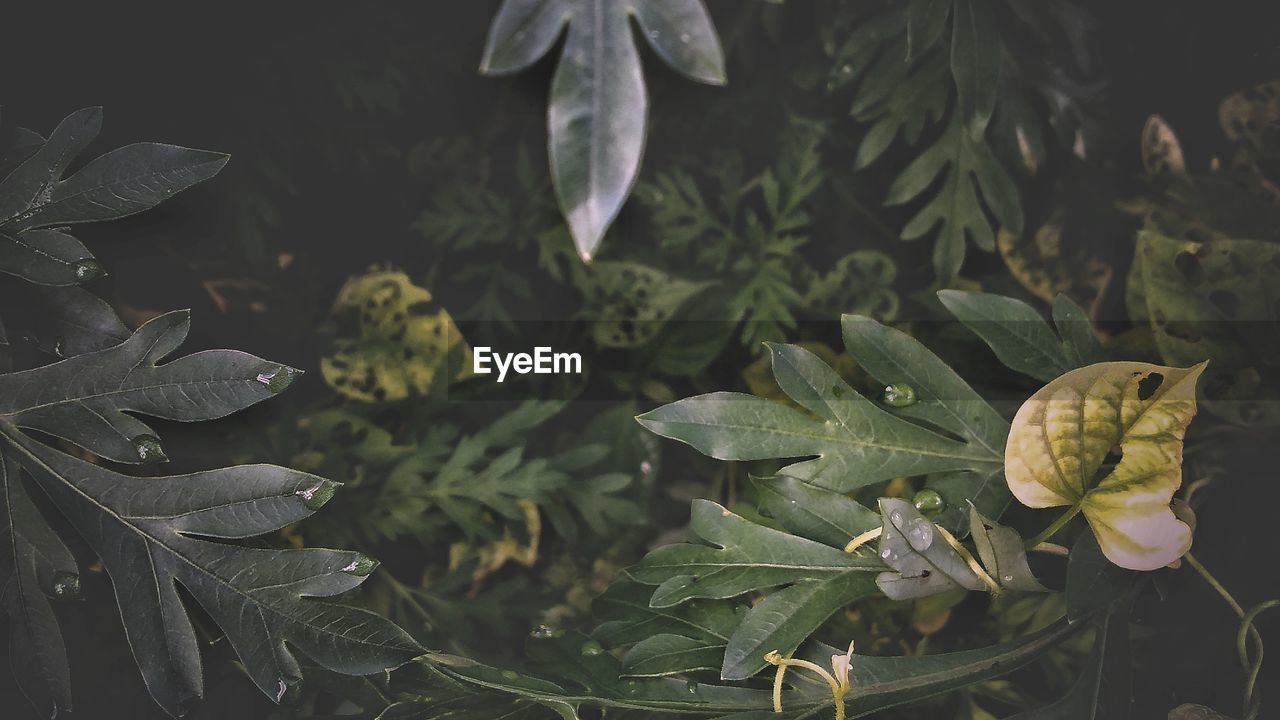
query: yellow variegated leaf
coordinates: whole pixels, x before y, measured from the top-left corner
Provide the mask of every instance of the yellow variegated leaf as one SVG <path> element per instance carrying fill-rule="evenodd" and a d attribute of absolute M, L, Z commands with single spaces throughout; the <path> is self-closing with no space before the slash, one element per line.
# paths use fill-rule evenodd
<path fill-rule="evenodd" d="M 1005 468 L 1010 491 L 1024 504 L 1036 508 L 1067 506 L 1084 513 L 1105 555 L 1118 566 L 1136 570 L 1154 570 L 1175 561 L 1190 548 L 1191 528 L 1176 518 L 1169 505 L 1181 482 L 1183 435 L 1196 411 L 1195 386 L 1205 364 L 1183 369 L 1133 362 L 1099 363 L 1066 373 L 1035 393 L 1015 414 L 1006 449 Z M 1119 462 L 1099 480 L 1098 476 L 1112 451 L 1119 453 Z"/>
<path fill-rule="evenodd" d="M 322 373 L 326 382 L 336 391 L 351 399 L 368 402 L 403 400 L 411 395 L 426 395 L 440 371 L 458 368 L 448 374 L 461 377 L 470 368 L 469 350 L 447 311 L 433 306 L 430 292 L 413 284 L 402 271 L 378 271 L 349 279 L 339 293 L 332 312 L 337 318 L 355 316 L 358 324 L 357 336 L 335 340 L 335 352 L 322 360 Z"/>

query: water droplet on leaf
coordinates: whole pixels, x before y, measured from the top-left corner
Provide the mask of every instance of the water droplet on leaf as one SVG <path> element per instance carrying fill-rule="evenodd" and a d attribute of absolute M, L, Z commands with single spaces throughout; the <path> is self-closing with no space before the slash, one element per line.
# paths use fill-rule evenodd
<path fill-rule="evenodd" d="M 168 460 L 167 456 L 164 452 L 159 439 L 152 435 L 141 435 L 132 440 L 139 458 L 144 463 L 157 463 L 164 462 Z"/>
<path fill-rule="evenodd" d="M 582 656 L 587 657 L 593 657 L 601 655 L 604 651 L 602 646 L 598 642 L 591 640 L 583 644 L 580 651 Z"/>
<path fill-rule="evenodd" d="M 63 572 L 59 572 L 54 575 L 51 585 L 51 591 L 53 596 L 58 599 L 78 599 L 81 595 L 81 586 L 80 577 L 77 573 Z"/>
<path fill-rule="evenodd" d="M 342 572 L 361 577 L 369 575 L 378 567 L 379 563 L 375 560 L 362 554 L 358 554 L 357 557 L 346 566 L 342 568 Z"/>
<path fill-rule="evenodd" d="M 686 681 L 686 690 L 691 694 L 695 694 L 698 692 L 699 684 L 694 681 Z"/>
<path fill-rule="evenodd" d="M 932 523 L 927 520 L 921 518 L 916 520 L 907 532 L 907 538 L 910 545 L 917 551 L 924 551 L 930 546 L 934 538 L 934 532 Z"/>
<path fill-rule="evenodd" d="M 880 558 L 888 560 L 892 555 L 892 550 L 888 547 L 884 547 L 880 552 Z"/>
<path fill-rule="evenodd" d="M 936 491 L 929 489 L 923 489 L 916 493 L 913 499 L 913 503 L 917 510 L 926 514 L 935 514 L 940 511 L 945 507 L 945 502 L 942 498 Z"/>
<path fill-rule="evenodd" d="M 267 386 L 268 390 L 273 393 L 280 393 L 287 389 L 299 376 L 303 374 L 301 370 L 282 365 L 260 372 L 256 378 L 257 381 Z"/>
<path fill-rule="evenodd" d="M 86 258 L 76 262 L 73 267 L 73 273 L 76 279 L 81 282 L 85 282 L 98 277 L 104 274 L 103 269 L 97 261 L 91 258 Z"/>
<path fill-rule="evenodd" d="M 501 673 L 502 678 L 509 681 L 514 681 L 519 679 L 519 675 L 515 671 L 509 670 L 503 670 Z"/>
<path fill-rule="evenodd" d="M 1011 575 L 1004 575 L 1002 579 L 1004 583 L 1009 583 L 1013 581 L 1014 577 Z"/>
<path fill-rule="evenodd" d="M 913 387 L 905 383 L 896 383 L 885 387 L 882 398 L 884 403 L 892 407 L 902 408 L 912 405 L 917 401 L 916 393 Z"/>
<path fill-rule="evenodd" d="M 893 525 L 898 526 L 902 523 L 903 518 L 902 514 L 898 511 L 893 511 L 890 516 L 890 519 Z"/>
<path fill-rule="evenodd" d="M 536 639 L 548 639 L 556 637 L 558 633 L 555 629 L 542 623 L 541 625 L 535 626 L 530 633 L 530 637 Z"/>
<path fill-rule="evenodd" d="M 297 491 L 296 494 L 308 509 L 315 511 L 324 506 L 334 495 L 339 485 L 335 482 L 328 480 L 321 480 L 320 482 L 307 488 Z"/>

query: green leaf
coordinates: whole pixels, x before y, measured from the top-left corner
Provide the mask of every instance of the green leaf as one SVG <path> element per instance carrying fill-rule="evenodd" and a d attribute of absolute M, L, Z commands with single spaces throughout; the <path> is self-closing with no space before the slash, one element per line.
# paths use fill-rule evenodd
<path fill-rule="evenodd" d="M 83 283 L 102 274 L 102 269 L 83 245 L 67 234 L 49 227 L 120 218 L 147 210 L 183 190 L 215 175 L 227 161 L 226 155 L 155 143 L 141 143 L 114 150 L 87 163 L 69 178 L 61 177 L 73 160 L 97 135 L 101 126 L 101 108 L 85 108 L 65 118 L 44 143 L 0 183 L 0 270 L 40 284 L 63 286 Z"/>
<path fill-rule="evenodd" d="M 751 608 L 731 637 L 725 650 L 720 675 L 723 680 L 745 680 L 766 667 L 764 655 L 775 650 L 785 655 L 796 649 L 833 615 L 855 601 L 874 594 L 877 586 L 875 578 L 867 572 L 847 572 L 824 580 L 803 581 L 772 593 Z"/>
<path fill-rule="evenodd" d="M 879 514 L 847 496 L 816 487 L 794 477 L 782 475 L 776 477 L 755 479 L 754 483 L 760 498 L 761 510 L 793 534 L 841 549 L 856 537 L 881 525 Z"/>
<path fill-rule="evenodd" d="M 1023 301 L 1006 296 L 950 290 L 942 290 L 937 294 L 944 306 L 989 346 L 1001 362 L 1010 368 L 1044 382 L 1048 382 L 1074 368 L 1068 357 L 1063 343 L 1035 309 Z"/>
<path fill-rule="evenodd" d="M 943 182 L 936 192 L 902 229 L 901 237 L 906 240 L 917 239 L 938 230 L 933 256 L 934 269 L 944 283 L 956 276 L 964 260 L 967 237 L 982 250 L 995 250 L 995 230 L 1001 227 L 1021 233 L 1023 217 L 1016 185 L 986 144 L 971 138 L 959 116 L 953 116 L 937 141 L 918 156 L 896 177 L 890 187 L 885 202 L 888 206 L 910 203 L 935 185 L 940 175 Z M 991 209 L 995 224 L 989 222 L 983 203 Z"/>
<path fill-rule="evenodd" d="M 720 392 L 685 399 L 639 416 L 640 423 L 660 435 L 685 442 L 707 455 L 724 460 L 748 460 L 818 456 L 810 460 L 788 466 L 784 473 L 826 489 L 841 492 L 896 477 L 970 468 L 988 474 L 998 471 L 999 460 L 986 449 L 952 439 L 901 418 L 859 394 L 816 356 L 796 346 L 769 345 L 775 376 L 783 391 L 812 415 L 745 394 Z"/>
<path fill-rule="evenodd" d="M 614 583 L 592 603 L 593 616 L 604 621 L 592 632 L 592 637 L 606 646 L 613 647 L 637 643 L 648 637 L 660 634 L 676 634 L 693 639 L 717 643 L 723 646 L 741 619 L 741 613 L 746 611 L 746 606 L 730 603 L 695 600 L 668 607 L 655 607 L 650 605 L 649 600 L 653 593 L 652 587 L 623 579 Z"/>
<path fill-rule="evenodd" d="M 616 679 L 621 667 L 610 654 L 599 652 L 574 636 L 538 642 L 551 644 L 537 652 L 543 668 L 555 668 L 558 675 L 555 681 L 486 666 L 464 658 L 432 653 L 419 659 L 497 707 L 505 707 L 512 696 L 573 711 L 583 707 L 642 710 L 666 715 L 683 714 L 697 717 L 768 718 L 808 718 L 831 711 L 831 696 L 826 687 L 807 683 L 802 687 L 784 689 L 782 695 L 783 715 L 774 715 L 769 691 L 672 679 Z M 1001 645 L 938 655 L 891 657 L 854 655 L 850 675 L 851 686 L 857 690 L 846 699 L 847 718 L 866 717 L 891 707 L 939 694 L 1005 674 L 1043 655 L 1075 632 L 1076 627 L 1060 622 L 1042 631 Z M 420 714 L 398 714 L 393 717 L 435 717 L 420 712 L 429 699 L 402 710 Z"/>
<path fill-rule="evenodd" d="M 127 463 L 152 462 L 163 458 L 153 430 L 130 413 L 139 413 L 165 419 L 189 422 L 219 418 L 266 399 L 287 387 L 299 371 L 243 353 L 229 350 L 204 351 L 159 365 L 185 339 L 191 321 L 188 312 L 171 312 L 150 321 L 120 345 L 26 371 L 0 375 L 0 422 L 66 439 L 109 460 Z"/>
<path fill-rule="evenodd" d="M 881 498 L 880 503 L 883 520 L 883 530 L 879 543 L 881 559 L 895 571 L 881 573 L 875 582 L 884 594 L 892 599 L 900 600 L 924 597 L 961 588 L 972 590 L 987 590 L 987 586 L 955 549 L 940 538 L 938 529 L 909 502 L 895 498 Z"/>
<path fill-rule="evenodd" d="M 1002 458 L 1009 424 L 951 368 L 915 338 L 870 319 L 856 316 L 842 316 L 842 328 L 846 348 L 865 370 L 884 386 L 909 386 L 915 394 L 916 402 L 895 409 L 893 413 L 941 428 L 963 439 L 973 447 L 994 458 Z M 999 467 L 976 466 L 971 469 L 932 474 L 927 485 L 940 493 L 947 505 L 936 519 L 938 524 L 962 534 L 968 531 L 968 503 L 972 503 L 989 516 L 999 516 L 1008 504 L 1010 496 Z"/>
<path fill-rule="evenodd" d="M 999 91 L 1003 47 L 988 0 L 954 0 L 951 51 L 951 69 L 958 96 L 958 111 L 971 138 L 980 142 L 993 113 Z"/>
<path fill-rule="evenodd" d="M 702 0 L 670 0 L 663 2 L 619 3 L 608 0 L 506 0 L 493 21 L 481 70 L 488 74 L 508 74 L 524 69 L 548 51 L 567 24 L 568 32 L 552 85 L 548 116 L 550 160 L 556 192 L 582 258 L 589 261 L 631 190 L 637 174 L 646 133 L 647 101 L 641 63 L 629 21 L 634 16 L 642 35 L 665 62 L 694 81 L 712 84 L 724 84 L 724 55 Z"/>
<path fill-rule="evenodd" d="M 1174 562 L 1191 547 L 1191 529 L 1175 516 L 1169 505 L 1182 480 L 1182 438 L 1196 411 L 1195 385 L 1205 365 L 1182 369 L 1130 362 L 1097 364 L 1071 371 L 1045 386 L 1025 402 L 1013 420 L 1006 456 L 1006 477 L 1011 491 L 1023 504 L 1036 508 L 1064 506 L 1084 514 L 1109 560 L 1130 570 L 1154 570 Z M 1122 454 L 1120 461 L 1101 480 L 1095 478 L 1108 456 L 1117 447 Z"/>
<path fill-rule="evenodd" d="M 702 670 L 713 670 L 719 668 L 724 651 L 724 645 L 713 641 L 701 640 L 673 634 L 658 634 L 646 638 L 635 644 L 624 656 L 622 662 L 622 673 L 629 677 L 662 677 Z"/>
<path fill-rule="evenodd" d="M 48 717 L 73 709 L 67 656 L 62 636 L 50 599 L 72 599 L 78 595 L 79 577 L 75 559 L 42 518 L 22 483 L 17 462 L 7 454 L 0 454 L 0 532 L 0 608 L 8 618 L 9 658 L 17 684 L 29 701 Z"/>
<path fill-rule="evenodd" d="M 1133 587 L 1139 576 L 1136 572 L 1122 568 L 1110 562 L 1102 552 L 1095 535 L 1084 532 L 1076 541 L 1071 550 L 1068 563 L 1065 593 L 1067 617 L 1073 623 L 1085 621 L 1103 611 Z"/>
<path fill-rule="evenodd" d="M 1015 530 L 1000 525 L 982 515 L 975 507 L 971 507 L 971 534 L 983 565 L 987 571 L 1003 589 L 1031 592 L 1050 592 L 1035 577 L 1029 566 L 1022 538 Z"/>
<path fill-rule="evenodd" d="M 658 585 L 649 603 L 655 607 L 668 607 L 696 598 L 730 598 L 750 591 L 789 584 L 805 580 L 827 578 L 854 570 L 867 572 L 882 569 L 880 562 L 845 553 L 841 550 L 752 523 L 711 501 L 695 500 L 692 507 L 691 534 L 708 544 L 678 544 L 660 548 L 650 553 L 628 571 L 630 577 L 645 584 Z"/>

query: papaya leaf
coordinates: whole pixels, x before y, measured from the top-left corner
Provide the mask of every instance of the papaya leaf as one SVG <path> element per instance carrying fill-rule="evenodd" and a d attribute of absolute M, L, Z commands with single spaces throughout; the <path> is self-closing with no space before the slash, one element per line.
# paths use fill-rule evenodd
<path fill-rule="evenodd" d="M 870 572 L 847 572 L 824 580 L 806 580 L 772 593 L 749 610 L 729 640 L 723 654 L 723 663 L 718 667 L 723 680 L 745 680 L 766 667 L 765 655 L 773 650 L 786 654 L 796 649 L 833 615 L 855 601 L 875 594 L 877 582 Z"/>
<path fill-rule="evenodd" d="M 876 584 L 885 595 L 892 599 L 901 600 L 924 597 L 960 588 L 972 590 L 985 590 L 989 588 L 959 553 L 940 537 L 939 529 L 909 502 L 896 498 L 881 498 L 880 503 L 883 520 L 883 530 L 879 543 L 881 559 L 894 570 L 882 573 L 876 578 Z"/>
<path fill-rule="evenodd" d="M 792 477 L 781 475 L 773 478 L 756 479 L 754 483 L 761 500 L 761 510 L 793 534 L 836 547 L 842 548 L 856 537 L 881 525 L 879 514 L 847 496 L 814 486 Z"/>
<path fill-rule="evenodd" d="M 622 673 L 629 677 L 663 677 L 702 670 L 715 670 L 720 666 L 725 646 L 712 641 L 696 639 L 674 634 L 658 634 L 646 638 L 635 644 L 622 658 Z"/>
<path fill-rule="evenodd" d="M 769 344 L 774 374 L 782 390 L 809 413 L 749 395 L 721 392 L 687 398 L 637 417 L 644 426 L 660 435 L 685 442 L 707 455 L 724 460 L 751 460 L 813 456 L 817 458 L 788 466 L 784 473 L 829 490 L 843 492 L 899 476 L 969 469 L 988 475 L 999 471 L 999 454 L 977 444 L 955 440 L 897 416 L 888 409 L 860 395 L 815 355 L 796 346 Z"/>
<path fill-rule="evenodd" d="M 175 194 L 216 174 L 228 160 L 223 154 L 153 143 L 140 143 L 120 148 L 92 160 L 65 180 L 62 174 L 101 130 L 101 108 L 87 108 L 71 114 L 58 125 L 46 141 L 0 182 L 0 271 L 43 285 L 76 285 L 100 276 L 103 270 L 86 248 L 69 234 L 51 228 L 92 221 L 116 219 L 147 210 Z"/>
<path fill-rule="evenodd" d="M 695 598 L 730 598 L 755 590 L 785 585 L 805 580 L 822 579 L 850 572 L 872 572 L 883 568 L 879 561 L 849 554 L 838 549 L 753 523 L 710 501 L 697 499 L 693 504 L 690 532 L 706 544 L 681 543 L 660 548 L 648 554 L 627 572 L 632 579 L 650 585 L 657 585 L 649 604 L 654 607 L 670 607 Z"/>
<path fill-rule="evenodd" d="M 35 597 L 36 588 L 55 596 L 78 576 L 63 547 L 35 513 L 15 470 L 19 464 L 101 557 L 114 586 L 130 644 L 151 695 L 168 713 L 177 715 L 203 692 L 198 644 L 177 590 L 179 584 L 222 626 L 254 683 L 277 702 L 301 678 L 298 663 L 284 643 L 292 644 L 330 670 L 363 675 L 399 664 L 416 655 L 416 643 L 391 623 L 367 611 L 305 598 L 335 595 L 358 585 L 377 564 L 357 553 L 322 550 L 277 551 L 217 543 L 201 538 L 241 538 L 272 531 L 310 515 L 331 497 L 338 484 L 311 475 L 272 466 L 244 466 L 162 478 L 134 478 L 73 457 L 29 437 L 22 430 L 35 430 L 71 441 L 103 457 L 130 464 L 164 460 L 159 438 L 130 412 L 189 422 L 220 417 L 283 391 L 297 371 L 235 351 L 207 351 L 158 364 L 184 340 L 190 320 L 185 312 L 166 314 L 146 324 L 120 345 L 26 371 L 0 375 L 0 439 L 6 459 L 5 504 L 10 522 L 5 543 L 12 551 L 6 584 L 25 599 L 16 610 L 9 606 L 10 624 L 22 623 L 14 650 L 32 649 L 41 668 L 53 681 L 47 693 L 24 682 L 29 698 L 45 707 L 66 707 L 66 669 L 56 626 Z"/>
<path fill-rule="evenodd" d="M 550 160 L 556 193 L 582 259 L 589 261 L 631 190 L 636 179 L 646 133 L 648 103 L 641 62 L 629 22 L 634 17 L 644 38 L 668 65 L 692 80 L 717 85 L 725 83 L 723 51 L 702 0 L 642 0 L 624 3 L 617 0 L 505 0 L 491 26 L 481 72 L 493 75 L 512 74 L 528 67 L 550 50 L 567 25 L 567 39 L 552 84 L 548 115 Z"/>
<path fill-rule="evenodd" d="M 894 414 L 940 428 L 961 438 L 972 447 L 993 458 L 1002 457 L 1009 424 L 950 367 L 915 338 L 865 317 L 843 316 L 842 321 L 843 338 L 848 351 L 870 375 L 886 387 L 910 387 L 915 401 L 892 409 Z M 968 503 L 972 502 L 986 515 L 996 517 L 1003 512 L 1010 498 L 999 467 L 977 464 L 968 468 L 931 474 L 927 484 L 944 498 L 946 506 L 936 518 L 938 524 L 960 534 L 968 532 Z"/>
<path fill-rule="evenodd" d="M 1029 567 L 1023 541 L 1017 532 L 983 516 L 976 508 L 970 507 L 971 535 L 981 560 L 986 570 L 1003 589 L 1017 590 L 1031 592 L 1049 592 L 1036 578 Z"/>
<path fill-rule="evenodd" d="M 962 265 L 966 249 L 966 237 L 982 250 L 995 252 L 995 230 L 1002 227 L 1018 233 L 1022 230 L 1023 216 L 1016 185 L 985 142 L 973 139 L 960 116 L 953 116 L 936 142 L 926 149 L 897 176 L 889 188 L 885 203 L 890 206 L 908 204 L 936 185 L 937 178 L 942 177 L 942 183 L 936 192 L 902 229 L 901 238 L 914 241 L 937 230 L 932 264 L 941 279 L 954 278 Z M 983 203 L 992 210 L 994 225 L 987 217 Z"/>
<path fill-rule="evenodd" d="M 1168 504 L 1181 483 L 1182 437 L 1196 410 L 1195 386 L 1205 364 L 1183 369 L 1131 362 L 1097 364 L 1068 372 L 1039 390 L 1021 406 L 1013 422 L 1006 455 L 1006 477 L 1011 491 L 1023 504 L 1037 508 L 1063 506 L 1084 513 L 1106 557 L 1123 568 L 1151 571 L 1173 562 L 1191 547 L 1191 529 L 1174 515 Z M 1123 454 L 1118 464 L 1099 480 L 1094 480 L 1110 453 L 1117 449 Z"/>
<path fill-rule="evenodd" d="M 944 306 L 988 345 L 1003 365 L 1046 383 L 1072 369 L 1103 360 L 1102 348 L 1092 332 L 1090 322 L 1082 309 L 1064 295 L 1060 295 L 1054 306 L 1055 332 L 1036 309 L 1021 300 L 998 295 L 942 289 L 937 295 Z"/>

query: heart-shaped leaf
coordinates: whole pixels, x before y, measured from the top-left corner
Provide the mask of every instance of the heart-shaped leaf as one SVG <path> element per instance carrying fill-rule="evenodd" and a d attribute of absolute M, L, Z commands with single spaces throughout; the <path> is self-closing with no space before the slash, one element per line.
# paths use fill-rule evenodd
<path fill-rule="evenodd" d="M 1182 437 L 1196 410 L 1195 386 L 1205 364 L 1184 369 L 1129 362 L 1095 364 L 1066 373 L 1035 393 L 1019 410 L 1013 421 L 1006 452 L 1006 477 L 1011 491 L 1023 504 L 1037 508 L 1065 506 L 1085 514 L 1106 557 L 1119 566 L 1136 570 L 1154 570 L 1175 561 L 1191 547 L 1191 529 L 1174 515 L 1169 504 L 1181 483 Z M 1121 452 L 1120 461 L 1099 480 L 1095 479 L 1113 451 Z"/>

